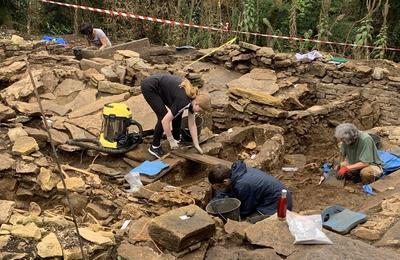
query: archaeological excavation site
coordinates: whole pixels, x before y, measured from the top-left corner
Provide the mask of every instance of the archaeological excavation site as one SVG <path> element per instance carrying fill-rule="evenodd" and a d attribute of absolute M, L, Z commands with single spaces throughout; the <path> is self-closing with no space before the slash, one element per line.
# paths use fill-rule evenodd
<path fill-rule="evenodd" d="M 370 136 L 374 149 L 388 153 L 396 158 L 400 157 L 400 65 L 388 60 L 342 60 L 334 62 L 324 52 L 316 59 L 300 59 L 291 53 L 280 53 L 271 48 L 240 41 L 216 49 L 199 49 L 154 45 L 146 38 L 100 50 L 76 50 L 72 39 L 69 47 L 44 41 L 4 35 L 0 42 L 0 149 L 0 259 L 172 259 L 199 260 L 230 259 L 234 260 L 281 259 L 400 259 L 400 171 L 392 170 L 365 183 L 353 178 L 338 178 L 335 167 L 341 156 L 338 129 L 345 123 Z M 197 103 L 183 114 L 177 145 L 165 134 L 159 148 L 152 143 L 157 131 L 156 124 L 164 124 L 142 92 L 144 79 L 160 73 L 186 79 L 201 93 L 208 93 L 211 100 L 211 110 L 193 113 Z M 229 169 L 230 191 L 236 196 L 215 198 L 221 189 L 209 176 L 217 167 Z M 260 191 L 270 189 L 277 184 L 281 185 L 270 214 L 258 207 L 266 195 Z M 257 190 L 249 182 L 235 181 L 234 172 L 244 164 L 242 179 L 257 171 Z M 290 195 L 285 218 L 281 216 L 282 186 Z M 250 208 L 259 214 L 256 222 L 244 210 Z M 198 137 L 192 138 L 191 121 L 194 117 Z M 162 149 L 164 153 L 155 155 L 153 149 Z M 351 171 L 344 166 L 338 172 Z"/>

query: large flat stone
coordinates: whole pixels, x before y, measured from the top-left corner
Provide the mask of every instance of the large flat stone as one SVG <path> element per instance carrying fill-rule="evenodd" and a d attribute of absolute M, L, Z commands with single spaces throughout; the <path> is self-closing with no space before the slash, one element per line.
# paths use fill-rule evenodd
<path fill-rule="evenodd" d="M 7 223 L 11 215 L 13 209 L 15 205 L 15 203 L 14 201 L 0 200 L 0 225 Z"/>
<path fill-rule="evenodd" d="M 57 184 L 60 180 L 56 173 L 54 173 L 49 169 L 42 167 L 38 176 L 37 177 L 37 182 L 40 187 L 43 191 L 51 191 Z"/>
<path fill-rule="evenodd" d="M 67 96 L 75 92 L 83 90 L 85 88 L 85 84 L 81 81 L 76 80 L 72 79 L 66 79 L 60 83 L 55 90 L 54 94 L 57 96 Z"/>
<path fill-rule="evenodd" d="M 371 184 L 371 186 L 374 190 L 379 192 L 383 192 L 387 190 L 395 188 L 400 187 L 400 170 L 398 170 L 388 175 L 383 178 L 376 181 Z"/>
<path fill-rule="evenodd" d="M 142 38 L 144 39 L 135 40 L 130 42 L 114 45 L 112 47 L 101 50 L 91 50 L 83 49 L 82 52 L 82 56 L 86 59 L 95 57 L 108 58 L 112 58 L 114 54 L 117 50 L 132 50 L 139 53 L 141 55 L 146 55 L 150 47 L 150 43 L 148 39 L 146 38 Z"/>
<path fill-rule="evenodd" d="M 76 118 L 91 114 L 102 109 L 105 105 L 109 103 L 120 102 L 124 101 L 130 95 L 125 93 L 126 94 L 115 95 L 102 98 L 101 98 L 94 102 L 86 105 L 73 111 L 69 114 L 69 118 Z"/>
<path fill-rule="evenodd" d="M 12 148 L 12 152 L 15 154 L 20 155 L 28 155 L 34 152 L 39 150 L 39 147 L 36 141 L 33 137 L 26 136 L 22 136 L 16 140 Z"/>
<path fill-rule="evenodd" d="M 98 91 L 111 94 L 121 94 L 127 92 L 131 89 L 129 86 L 122 84 L 114 82 L 106 81 L 100 81 L 98 84 Z"/>
<path fill-rule="evenodd" d="M 129 228 L 129 232 L 128 234 L 129 238 L 129 242 L 134 243 L 140 241 L 149 241 L 150 237 L 148 233 L 147 225 L 151 222 L 151 219 L 147 217 L 143 217 L 139 219 L 132 221 L 132 222 Z"/>
<path fill-rule="evenodd" d="M 215 221 L 204 211 L 195 205 L 189 205 L 189 206 L 178 208 L 170 211 L 154 219 L 149 225 L 148 229 L 150 237 L 157 243 L 170 250 L 178 252 L 193 244 L 197 243 L 212 236 L 215 231 Z M 189 219 L 181 219 L 180 216 L 188 215 Z"/>
<path fill-rule="evenodd" d="M 155 126 L 157 122 L 157 118 L 155 114 L 144 98 L 142 94 L 140 95 L 134 96 L 130 98 L 125 102 L 124 103 L 129 106 L 130 110 L 131 110 L 133 119 L 140 123 L 142 126 L 144 131 L 154 129 Z"/>
<path fill-rule="evenodd" d="M 83 192 L 85 189 L 86 184 L 85 183 L 80 177 L 72 177 L 68 178 L 65 178 L 65 182 L 67 190 L 73 192 Z M 57 187 L 58 191 L 64 191 L 64 187 L 62 181 L 58 182 Z"/>
<path fill-rule="evenodd" d="M 233 94 L 244 97 L 258 103 L 277 106 L 281 106 L 281 98 L 271 96 L 280 89 L 276 82 L 277 78 L 274 71 L 267 69 L 261 69 L 257 68 L 248 73 L 242 76 L 238 79 L 233 80 L 227 83 L 228 91 Z"/>
<path fill-rule="evenodd" d="M 293 245 L 294 239 L 289 230 L 286 222 L 278 220 L 276 214 L 251 226 L 246 229 L 245 232 L 247 238 L 250 242 L 252 244 L 265 247 L 272 248 L 274 249 L 276 253 L 286 256 L 291 255 L 296 250 L 296 246 Z"/>
<path fill-rule="evenodd" d="M 22 98 L 30 96 L 33 92 L 33 88 L 29 75 L 27 75 L 17 82 L 14 83 L 0 92 L 0 96 L 5 99 L 10 100 L 18 100 Z M 43 86 L 42 82 L 38 80 L 39 76 L 42 72 L 38 70 L 33 70 L 32 73 L 36 86 L 37 87 L 39 92 L 41 90 Z"/>
<path fill-rule="evenodd" d="M 253 244 L 274 249 L 277 254 L 286 256 L 288 260 L 303 259 L 367 259 L 398 259 L 400 255 L 390 251 L 374 247 L 366 243 L 343 236 L 323 229 L 323 231 L 333 243 L 332 245 L 293 245 L 294 238 L 291 234 L 285 221 L 279 221 L 275 215 L 271 217 L 255 224 L 246 229 L 246 235 L 249 241 Z"/>

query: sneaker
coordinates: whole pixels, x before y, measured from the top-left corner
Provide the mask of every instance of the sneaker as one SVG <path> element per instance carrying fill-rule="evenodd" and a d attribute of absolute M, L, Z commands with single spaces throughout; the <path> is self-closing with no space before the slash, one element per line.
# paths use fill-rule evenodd
<path fill-rule="evenodd" d="M 164 155 L 164 153 L 160 145 L 160 147 L 153 147 L 152 144 L 148 150 L 148 152 L 159 159 Z"/>

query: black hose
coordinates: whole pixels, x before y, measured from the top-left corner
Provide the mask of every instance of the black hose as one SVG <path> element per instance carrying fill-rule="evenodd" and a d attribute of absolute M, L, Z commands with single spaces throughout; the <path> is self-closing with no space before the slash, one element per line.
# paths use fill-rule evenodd
<path fill-rule="evenodd" d="M 143 138 L 143 129 L 141 125 L 136 121 L 132 119 L 130 123 L 130 125 L 134 125 L 138 127 L 138 133 L 131 134 L 127 137 L 133 140 L 133 143 L 127 147 L 115 149 L 102 147 L 100 143 L 97 139 L 87 138 L 82 138 L 72 139 L 68 140 L 68 144 L 91 150 L 95 150 L 106 153 L 115 155 L 118 154 L 123 154 L 135 148 L 136 146 L 142 142 Z M 88 144 L 91 143 L 93 144 Z"/>

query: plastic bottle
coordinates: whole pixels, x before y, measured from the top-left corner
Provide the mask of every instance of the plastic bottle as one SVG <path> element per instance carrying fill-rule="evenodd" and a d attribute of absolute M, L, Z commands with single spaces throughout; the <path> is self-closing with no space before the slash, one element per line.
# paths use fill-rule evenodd
<path fill-rule="evenodd" d="M 277 213 L 278 219 L 283 221 L 284 220 L 286 219 L 287 201 L 287 190 L 285 189 L 283 189 L 281 193 L 281 196 L 278 203 L 278 208 Z"/>

